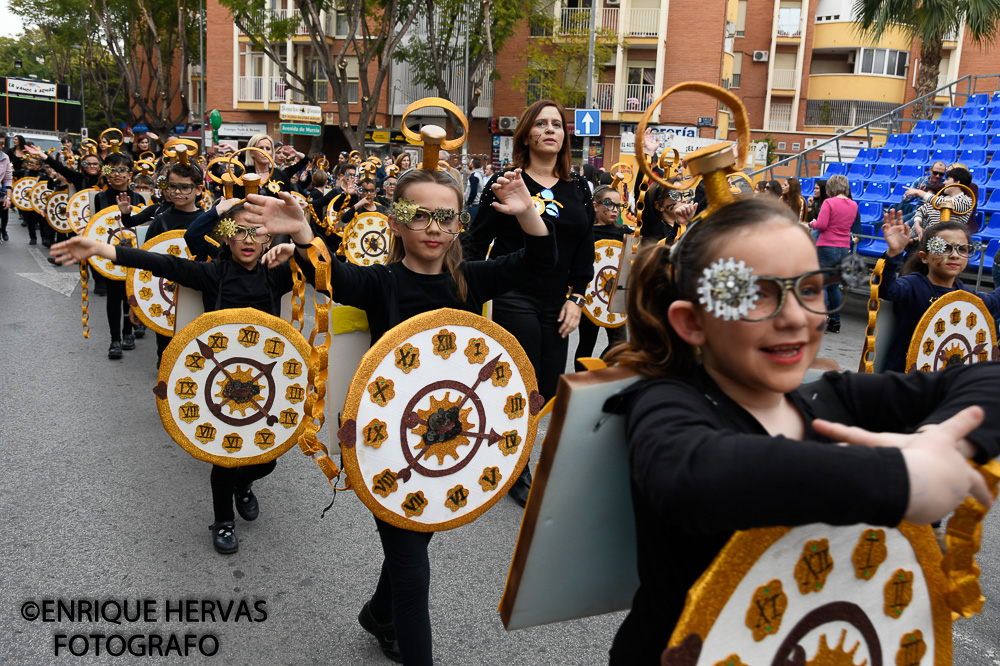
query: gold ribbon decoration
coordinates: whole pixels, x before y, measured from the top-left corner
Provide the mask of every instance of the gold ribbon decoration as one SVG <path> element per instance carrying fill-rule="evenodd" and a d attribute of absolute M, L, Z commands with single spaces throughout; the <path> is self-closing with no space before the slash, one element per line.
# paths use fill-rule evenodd
<path fill-rule="evenodd" d="M 85 339 L 89 339 L 89 335 L 88 290 L 88 265 L 87 261 L 80 261 L 81 286 L 82 308 L 82 318 L 83 334 Z"/>
<path fill-rule="evenodd" d="M 442 170 L 439 157 L 441 150 L 451 151 L 461 147 L 467 140 L 469 129 L 468 121 L 462 111 L 450 101 L 439 97 L 430 97 L 411 103 L 404 111 L 401 122 L 401 130 L 406 137 L 414 142 L 423 142 L 423 158 L 419 168 L 427 170 Z M 423 125 L 418 135 L 406 125 L 406 118 L 413 112 L 425 108 L 441 108 L 453 114 L 459 121 L 463 128 L 463 136 L 451 139 L 446 139 L 446 130 L 436 125 Z"/>
<path fill-rule="evenodd" d="M 950 221 L 952 212 L 954 208 L 954 204 L 952 200 L 943 198 L 945 189 L 944 187 L 930 200 L 931 206 L 940 212 L 940 222 L 946 222 Z M 976 209 L 977 198 L 973 191 L 968 187 L 959 183 L 954 183 L 951 187 L 958 187 L 966 191 L 972 200 L 972 207 L 969 212 Z"/>
<path fill-rule="evenodd" d="M 121 153 L 121 146 L 124 142 L 124 135 L 122 131 L 116 128 L 109 128 L 100 133 L 100 139 L 106 143 L 111 147 L 112 152 L 117 153 Z"/>
<path fill-rule="evenodd" d="M 721 87 L 701 82 L 684 82 L 670 88 L 653 102 L 645 111 L 636 130 L 635 153 L 637 163 L 646 177 L 669 189 L 686 190 L 695 188 L 700 182 L 704 182 L 708 205 L 701 215 L 707 215 L 715 209 L 734 200 L 727 177 L 742 170 L 745 165 L 749 149 L 749 122 L 746 110 L 739 98 Z M 677 184 L 671 183 L 654 172 L 644 152 L 642 139 L 654 111 L 672 94 L 683 91 L 699 92 L 712 97 L 723 103 L 733 112 L 737 135 L 737 155 L 734 161 L 730 143 L 724 142 L 693 151 L 684 156 L 690 177 Z"/>
<path fill-rule="evenodd" d="M 861 360 L 857 371 L 873 375 L 876 354 L 877 320 L 880 305 L 879 288 L 886 265 L 885 258 L 879 258 L 869 278 L 870 286 L 870 293 L 867 306 L 868 310 L 868 317 Z"/>

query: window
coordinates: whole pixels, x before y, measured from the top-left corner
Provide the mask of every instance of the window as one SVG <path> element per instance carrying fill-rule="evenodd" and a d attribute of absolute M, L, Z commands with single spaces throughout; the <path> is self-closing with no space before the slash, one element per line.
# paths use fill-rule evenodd
<path fill-rule="evenodd" d="M 863 48 L 859 64 L 855 73 L 871 74 L 901 77 L 906 77 L 909 52 L 887 49 L 877 49 Z"/>
<path fill-rule="evenodd" d="M 738 4 L 735 31 L 735 37 L 741 37 L 745 36 L 746 17 L 747 7 L 747 0 L 739 0 Z"/>
<path fill-rule="evenodd" d="M 778 28 L 778 36 L 799 36 L 801 33 L 800 25 L 801 9 L 801 5 L 795 6 L 787 6 L 784 1 L 779 9 Z"/>
<path fill-rule="evenodd" d="M 735 52 L 734 57 L 731 84 L 731 88 L 740 88 L 741 72 L 742 68 L 743 52 Z"/>

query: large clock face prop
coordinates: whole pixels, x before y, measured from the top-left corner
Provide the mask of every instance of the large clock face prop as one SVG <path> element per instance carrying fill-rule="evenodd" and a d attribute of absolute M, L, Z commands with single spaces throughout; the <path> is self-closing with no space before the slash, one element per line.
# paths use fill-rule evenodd
<path fill-rule="evenodd" d="M 531 365 L 516 339 L 492 321 L 466 312 L 444 309 L 415 316 L 386 333 L 364 356 L 350 386 L 339 433 L 345 469 L 358 496 L 378 518 L 402 528 L 418 531 L 438 531 L 457 527 L 477 518 L 507 492 L 527 463 L 535 437 L 538 412 L 542 405 Z"/>
<path fill-rule="evenodd" d="M 388 262 L 390 243 L 392 235 L 388 227 L 387 216 L 381 213 L 362 211 L 357 214 L 344 233 L 342 244 L 345 257 L 352 263 L 360 265 L 384 264 Z"/>
<path fill-rule="evenodd" d="M 48 182 L 38 181 L 31 189 L 28 194 L 32 209 L 37 213 L 44 216 L 46 212 L 46 204 L 53 191 L 48 188 Z"/>
<path fill-rule="evenodd" d="M 87 227 L 90 219 L 90 194 L 99 191 L 97 188 L 88 188 L 77 192 L 69 198 L 67 213 L 69 219 L 69 223 L 77 234 Z"/>
<path fill-rule="evenodd" d="M 616 284 L 623 244 L 619 241 L 603 239 L 595 242 L 594 276 L 586 288 L 584 296 L 584 314 L 595 324 L 602 327 L 616 328 L 625 324 L 627 317 L 623 314 L 612 312 L 610 306 Z"/>
<path fill-rule="evenodd" d="M 69 233 L 74 231 L 74 227 L 70 223 L 68 215 L 68 207 L 69 195 L 65 190 L 51 194 L 46 203 L 45 210 L 45 217 L 50 227 L 59 233 Z"/>
<path fill-rule="evenodd" d="M 38 178 L 33 176 L 20 178 L 14 181 L 11 199 L 13 204 L 21 211 L 29 211 L 33 210 L 30 194 L 32 189 L 38 182 Z"/>
<path fill-rule="evenodd" d="M 906 365 L 908 371 L 918 370 L 926 372 L 937 371 L 954 364 L 968 364 L 997 359 L 997 341 L 994 320 L 980 298 L 961 289 L 947 294 L 930 305 L 915 329 L 908 351 Z"/>
<path fill-rule="evenodd" d="M 136 248 L 138 240 L 136 233 L 131 229 L 121 225 L 121 210 L 116 205 L 107 207 L 93 216 L 82 235 L 92 240 L 117 246 Z M 105 258 L 95 255 L 87 260 L 98 273 L 109 279 L 116 280 L 125 280 L 127 270 L 125 266 L 120 266 Z M 141 210 L 142 205 L 132 205 L 133 211 Z"/>
<path fill-rule="evenodd" d="M 264 463 L 278 457 L 295 443 L 303 428 L 307 383 L 309 351 L 308 342 L 286 321 L 251 308 L 221 310 L 203 314 L 177 333 L 163 354 L 155 393 L 162 422 L 174 440 L 196 458 L 226 467 Z"/>
<path fill-rule="evenodd" d="M 142 322 L 157 333 L 169 337 L 174 335 L 177 298 L 177 286 L 172 281 L 153 275 L 151 271 L 131 267 L 127 269 L 126 286 L 128 302 Z M 144 243 L 140 249 L 190 260 L 194 258 L 184 239 L 185 230 L 178 229 L 155 236 Z"/>

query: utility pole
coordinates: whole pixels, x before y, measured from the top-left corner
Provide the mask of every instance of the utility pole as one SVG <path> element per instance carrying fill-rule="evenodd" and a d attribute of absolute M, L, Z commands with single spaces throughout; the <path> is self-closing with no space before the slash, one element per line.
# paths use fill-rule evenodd
<path fill-rule="evenodd" d="M 199 100 L 200 125 L 202 138 L 201 150 L 203 155 L 207 155 L 208 143 L 206 136 L 206 101 L 205 99 L 206 89 L 205 85 L 206 69 L 204 44 L 205 32 L 205 1 L 201 0 L 200 5 L 200 28 L 199 35 L 200 57 Z"/>
<path fill-rule="evenodd" d="M 590 17 L 588 59 L 587 63 L 585 108 L 590 109 L 594 108 L 593 101 L 594 54 L 595 50 L 595 44 L 597 0 L 591 0 Z M 582 161 L 584 165 L 589 163 L 590 137 L 584 137 L 584 143 Z"/>

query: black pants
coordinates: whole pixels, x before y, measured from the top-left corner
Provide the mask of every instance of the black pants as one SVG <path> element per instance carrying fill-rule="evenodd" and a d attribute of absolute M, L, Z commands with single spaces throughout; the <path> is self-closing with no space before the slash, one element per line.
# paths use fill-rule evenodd
<path fill-rule="evenodd" d="M 3 208 L 2 203 L 3 199 L 0 197 L 0 234 L 6 233 L 9 219 L 9 208 Z"/>
<path fill-rule="evenodd" d="M 593 354 L 601 327 L 593 323 L 590 319 L 583 315 L 578 329 L 579 337 L 579 342 L 573 357 L 575 369 L 579 371 L 587 370 L 576 359 L 593 356 Z M 626 340 L 626 329 L 624 325 L 616 328 L 606 328 L 608 339 L 608 347 L 601 353 L 601 357 L 612 347 Z"/>
<path fill-rule="evenodd" d="M 173 338 L 157 333 L 156 334 L 156 348 L 157 356 L 158 360 L 162 358 L 162 354 Z"/>
<path fill-rule="evenodd" d="M 107 294 L 106 311 L 112 340 L 120 342 L 122 333 L 131 334 L 133 330 L 132 324 L 128 316 L 129 308 L 127 301 L 127 293 L 124 280 L 111 280 L 106 280 Z"/>
<path fill-rule="evenodd" d="M 42 216 L 34 211 L 22 211 L 22 216 L 27 223 L 30 240 L 36 240 L 39 234 L 43 241 L 47 241 L 51 242 L 54 232 Z"/>
<path fill-rule="evenodd" d="M 431 627 L 429 613 L 429 595 L 430 573 L 428 548 L 433 532 L 417 532 L 398 528 L 375 518 L 384 553 L 384 558 L 378 583 L 370 604 L 371 613 L 380 624 L 392 622 L 405 666 L 428 666 L 433 663 Z"/>
<path fill-rule="evenodd" d="M 255 481 L 272 473 L 276 466 L 276 459 L 267 463 L 231 468 L 213 465 L 211 473 L 211 485 L 213 501 L 214 517 L 216 522 L 231 521 L 235 520 L 233 497 L 235 491 L 245 489 Z"/>
<path fill-rule="evenodd" d="M 541 298 L 520 292 L 510 292 L 494 299 L 493 309 L 494 321 L 513 335 L 524 349 L 535 371 L 539 391 L 546 400 L 554 397 L 560 376 L 564 373 L 568 350 L 568 339 L 560 336 L 558 318 L 566 299 Z"/>

